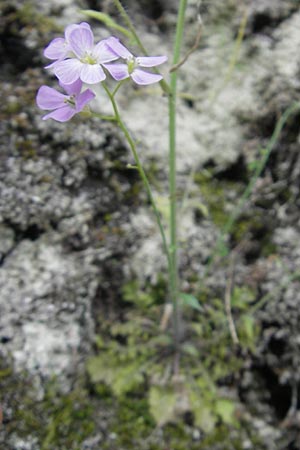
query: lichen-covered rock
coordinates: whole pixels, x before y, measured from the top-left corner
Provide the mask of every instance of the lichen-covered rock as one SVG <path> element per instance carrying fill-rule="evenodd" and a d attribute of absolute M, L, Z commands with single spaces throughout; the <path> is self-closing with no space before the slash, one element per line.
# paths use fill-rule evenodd
<path fill-rule="evenodd" d="M 35 104 L 35 94 L 41 84 L 54 85 L 53 79 L 43 71 L 42 48 L 68 24 L 85 20 L 78 8 L 101 8 L 119 18 L 110 2 L 72 1 L 23 2 L 3 0 L 3 13 L 0 20 L 2 71 L 0 75 L 1 114 L 0 135 L 0 323 L 1 357 L 5 363 L 0 379 L 4 393 L 4 428 L 0 435 L 0 442 L 10 450 L 39 449 L 44 438 L 45 449 L 72 448 L 97 448 L 104 443 L 108 449 L 126 449 L 128 422 L 140 423 L 142 431 L 138 438 L 130 434 L 135 447 L 146 448 L 143 433 L 153 427 L 150 417 L 139 421 L 145 411 L 144 402 L 138 411 L 123 405 L 123 416 L 118 417 L 118 425 L 107 431 L 111 413 L 100 419 L 95 430 L 88 419 L 82 440 L 52 442 L 53 435 L 62 433 L 56 411 L 45 412 L 49 379 L 56 376 L 58 385 L 54 397 L 67 422 L 75 424 L 76 406 L 86 411 L 87 392 L 74 395 L 73 386 L 85 370 L 84 363 L 92 348 L 101 317 L 123 320 L 126 316 L 121 294 L 126 283 L 138 280 L 139 287 L 154 285 L 161 277 L 166 278 L 166 261 L 157 227 L 136 171 L 126 167 L 134 162 L 119 131 L 113 125 L 77 116 L 69 123 L 43 122 Z M 189 1 L 182 56 L 192 47 L 199 29 L 199 12 L 202 22 L 200 46 L 178 70 L 179 79 L 177 144 L 178 148 L 179 258 L 182 290 L 201 292 L 208 311 L 215 298 L 221 304 L 231 282 L 248 286 L 253 294 L 251 308 L 262 298 L 267 298 L 253 316 L 261 327 L 260 340 L 252 354 L 246 353 L 242 375 L 234 380 L 225 379 L 244 405 L 246 421 L 263 445 L 232 434 L 235 448 L 282 450 L 299 444 L 297 400 L 299 385 L 299 302 L 297 269 L 299 265 L 299 114 L 290 117 L 275 144 L 267 166 L 253 194 L 240 210 L 241 216 L 223 242 L 224 248 L 211 258 L 222 227 L 226 224 L 251 174 L 251 167 L 268 142 L 280 115 L 299 95 L 299 64 L 300 24 L 299 3 L 267 0 L 246 2 L 234 1 L 200 2 Z M 158 86 L 141 90 L 129 85 L 118 93 L 118 100 L 127 125 L 138 143 L 138 151 L 148 173 L 164 224 L 167 220 L 168 134 L 167 100 Z M 160 69 L 167 81 L 172 59 L 172 46 L 177 2 L 171 1 L 129 1 L 124 4 L 133 14 L 138 31 L 150 53 L 168 55 L 170 61 Z M 224 437 L 216 436 L 206 442 L 198 429 L 188 428 L 183 447 L 222 449 Z M 24 417 L 24 408 L 36 404 L 43 409 L 38 427 L 47 427 L 41 435 L 35 428 L 32 416 Z M 92 105 L 98 112 L 111 113 L 107 100 L 101 92 Z M 159 429 L 150 444 L 162 449 L 164 432 Z M 110 34 L 102 25 L 94 26 L 97 40 Z M 29 379 L 33 384 L 29 402 L 22 387 Z M 16 387 L 15 396 L 9 388 L 9 378 Z M 233 316 L 239 321 L 238 311 L 233 305 Z M 218 324 L 227 323 L 227 316 L 217 311 L 224 318 Z M 17 428 L 13 416 L 22 418 Z"/>

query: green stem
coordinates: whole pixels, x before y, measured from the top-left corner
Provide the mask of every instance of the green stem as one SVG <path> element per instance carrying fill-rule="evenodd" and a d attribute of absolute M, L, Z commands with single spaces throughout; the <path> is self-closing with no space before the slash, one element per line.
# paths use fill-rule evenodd
<path fill-rule="evenodd" d="M 117 9 L 122 17 L 126 25 L 130 31 L 137 44 L 141 50 L 146 56 L 147 52 L 140 39 L 135 30 L 135 28 L 130 18 L 122 4 L 120 0 L 114 0 L 115 5 Z"/>
<path fill-rule="evenodd" d="M 292 282 L 300 279 L 300 272 L 296 270 L 296 272 L 289 274 L 289 275 L 286 280 L 282 282 L 271 291 L 264 295 L 256 304 L 251 307 L 247 313 L 252 314 L 254 314 L 260 309 L 278 292 L 279 292 L 286 287 Z"/>
<path fill-rule="evenodd" d="M 148 53 L 146 49 L 142 43 L 128 14 L 127 13 L 120 0 L 113 0 L 116 7 L 124 21 L 126 25 L 130 31 L 136 43 L 142 52 L 145 56 L 148 56 Z M 170 88 L 167 82 L 163 79 L 162 79 L 159 83 L 163 91 L 169 95 L 170 95 Z M 155 73 L 159 73 L 157 69 L 153 67 L 153 69 Z"/>
<path fill-rule="evenodd" d="M 112 97 L 115 97 L 116 94 L 120 88 L 124 83 L 128 81 L 128 78 L 120 81 L 119 81 L 112 93 L 111 92 Z"/>
<path fill-rule="evenodd" d="M 242 195 L 237 205 L 231 214 L 223 229 L 221 234 L 218 239 L 214 250 L 205 272 L 205 276 L 207 274 L 215 257 L 220 251 L 224 243 L 224 239 L 231 230 L 236 221 L 239 217 L 245 205 L 252 193 L 256 183 L 265 167 L 276 142 L 277 142 L 281 132 L 287 121 L 291 115 L 300 110 L 300 102 L 296 102 L 286 109 L 278 121 L 270 140 L 266 148 L 263 152 L 262 156 L 256 167 L 255 171 L 250 181 Z"/>
<path fill-rule="evenodd" d="M 180 324 L 181 318 L 180 309 L 178 303 L 178 273 L 177 250 L 177 203 L 176 180 L 176 109 L 177 87 L 177 71 L 173 71 L 170 76 L 170 86 L 171 94 L 169 97 L 169 184 L 170 206 L 170 245 L 171 269 L 169 274 L 170 280 L 170 293 L 174 311 L 174 340 L 177 354 L 179 359 L 180 347 Z M 184 27 L 185 12 L 187 4 L 187 0 L 181 0 L 179 7 L 173 55 L 173 66 L 179 63 L 180 53 Z"/>
<path fill-rule="evenodd" d="M 102 85 L 108 96 L 112 104 L 115 116 L 116 121 L 123 133 L 129 145 L 133 155 L 136 164 L 136 168 L 138 171 L 144 184 L 149 199 L 154 212 L 159 229 L 162 238 L 163 244 L 163 248 L 167 258 L 168 270 L 170 270 L 171 259 L 168 245 L 167 240 L 163 226 L 161 221 L 160 214 L 153 196 L 150 184 L 147 177 L 140 160 L 137 152 L 135 143 L 130 134 L 126 126 L 122 120 L 113 93 L 111 93 L 106 84 L 102 81 Z"/>

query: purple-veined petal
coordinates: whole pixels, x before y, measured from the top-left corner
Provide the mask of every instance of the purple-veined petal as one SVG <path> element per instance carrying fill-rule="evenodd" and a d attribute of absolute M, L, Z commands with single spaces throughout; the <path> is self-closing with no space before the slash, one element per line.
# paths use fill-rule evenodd
<path fill-rule="evenodd" d="M 70 46 L 73 51 L 78 58 L 83 58 L 86 53 L 91 51 L 93 47 L 94 38 L 91 30 L 87 28 L 81 27 L 77 27 L 77 28 L 73 30 L 70 34 L 69 39 Z"/>
<path fill-rule="evenodd" d="M 62 61 L 57 62 L 54 66 L 54 72 L 58 79 L 64 84 L 71 84 L 75 82 L 79 77 L 80 79 L 80 73 L 82 66 L 83 68 L 83 63 L 74 58 L 70 59 L 69 59 Z"/>
<path fill-rule="evenodd" d="M 124 45 L 120 43 L 119 39 L 116 38 L 112 36 L 106 40 L 107 45 L 120 57 L 121 57 L 125 59 L 131 59 L 133 56 L 129 51 Z"/>
<path fill-rule="evenodd" d="M 150 73 L 139 69 L 136 69 L 132 72 L 131 77 L 137 84 L 142 85 L 146 85 L 158 82 L 163 78 L 161 75 L 157 74 Z"/>
<path fill-rule="evenodd" d="M 80 27 L 86 28 L 87 29 L 91 29 L 89 24 L 85 22 L 81 22 L 80 24 L 73 24 L 66 27 L 65 32 L 65 39 L 69 42 L 70 35 L 72 31 Z"/>
<path fill-rule="evenodd" d="M 70 106 L 68 105 L 64 105 L 66 106 L 57 109 L 42 117 L 44 118 L 41 119 L 46 120 L 50 118 L 60 122 L 65 122 L 69 120 L 76 114 L 76 110 Z"/>
<path fill-rule="evenodd" d="M 76 112 L 78 112 L 82 111 L 82 110 L 86 104 L 95 98 L 95 94 L 89 89 L 87 89 L 79 95 L 78 96 L 76 100 Z"/>
<path fill-rule="evenodd" d="M 54 109 L 59 108 L 65 105 L 65 101 L 68 97 L 52 88 L 47 86 L 41 86 L 38 91 L 37 94 L 36 98 L 36 102 L 39 108 L 47 110 L 47 109 L 50 110 Z"/>
<path fill-rule="evenodd" d="M 121 64 L 115 63 L 117 64 L 103 64 L 103 65 L 108 71 L 114 79 L 118 81 L 128 78 L 129 76 L 128 66 L 125 64 Z"/>
<path fill-rule="evenodd" d="M 106 41 L 108 40 L 103 40 L 96 44 L 96 45 L 93 50 L 93 54 L 97 59 L 98 63 L 104 63 L 108 62 L 113 61 L 119 58 L 119 56 L 112 50 L 111 50 Z"/>
<path fill-rule="evenodd" d="M 67 55 L 68 51 L 68 46 L 64 38 L 54 38 L 45 49 L 43 53 L 45 57 L 51 60 L 56 60 L 64 58 Z"/>
<path fill-rule="evenodd" d="M 155 56 L 153 57 L 137 57 L 136 60 L 137 64 L 142 67 L 153 67 L 162 64 L 168 60 L 167 56 Z"/>
<path fill-rule="evenodd" d="M 69 84 L 65 84 L 60 81 L 59 80 L 59 85 L 70 95 L 79 95 L 82 87 L 82 81 L 79 79 L 74 82 L 75 83 Z"/>
<path fill-rule="evenodd" d="M 88 64 L 83 64 L 83 65 L 80 72 L 80 79 L 84 82 L 88 84 L 95 84 L 99 82 L 105 80 L 106 76 L 102 68 L 99 64 L 92 64 L 94 65 Z"/>

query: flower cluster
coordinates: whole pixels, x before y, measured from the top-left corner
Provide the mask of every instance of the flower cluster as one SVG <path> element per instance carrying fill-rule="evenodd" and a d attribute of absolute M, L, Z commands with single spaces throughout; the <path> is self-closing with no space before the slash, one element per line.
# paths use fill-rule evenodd
<path fill-rule="evenodd" d="M 141 69 L 158 66 L 167 60 L 167 56 L 147 57 L 135 57 L 117 38 L 112 36 L 95 44 L 93 33 L 88 23 L 83 22 L 79 24 L 69 25 L 65 30 L 64 38 L 57 38 L 51 41 L 44 51 L 44 56 L 52 61 L 46 68 L 51 70 L 58 79 L 60 86 L 65 90 L 65 94 L 47 86 L 42 86 L 37 92 L 37 105 L 42 109 L 51 111 L 42 118 L 45 120 L 50 118 L 64 123 L 83 109 L 95 96 L 91 88 L 81 92 L 83 84 L 94 85 L 105 80 L 107 71 L 117 82 L 130 77 L 136 83 L 140 85 L 148 85 L 160 81 L 163 76 Z"/>

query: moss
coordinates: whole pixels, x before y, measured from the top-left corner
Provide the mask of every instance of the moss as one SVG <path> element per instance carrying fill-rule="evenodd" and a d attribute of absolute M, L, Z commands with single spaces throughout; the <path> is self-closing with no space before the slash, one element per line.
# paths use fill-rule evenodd
<path fill-rule="evenodd" d="M 241 216 L 235 223 L 232 228 L 231 233 L 232 239 L 234 243 L 240 243 L 248 234 L 253 239 L 259 241 L 260 246 L 259 250 L 261 255 L 265 257 L 275 253 L 277 248 L 275 244 L 272 241 L 272 225 L 268 224 L 266 220 L 267 218 L 263 210 L 254 210 L 251 212 L 251 216 L 245 215 Z"/>
<path fill-rule="evenodd" d="M 166 288 L 164 279 L 153 288 L 141 289 L 137 281 L 132 281 L 125 285 L 123 291 L 123 300 L 129 303 L 120 321 L 114 319 L 113 323 L 101 320 L 101 334 L 98 340 L 100 353 L 89 361 L 88 371 L 95 386 L 95 392 L 114 410 L 111 427 L 114 434 L 114 445 L 110 446 L 107 442 L 103 449 L 129 449 L 136 447 L 141 450 L 171 448 L 177 450 L 210 448 L 191 439 L 191 428 L 186 425 L 183 419 L 184 414 L 191 415 L 192 423 L 207 434 L 207 443 L 223 443 L 225 430 L 228 436 L 228 446 L 234 431 L 237 437 L 235 448 L 239 450 L 242 446 L 238 429 L 239 423 L 234 416 L 238 406 L 236 400 L 224 397 L 219 387 L 225 385 L 227 380 L 233 376 L 237 376 L 244 363 L 244 359 L 233 350 L 222 299 L 215 297 L 208 291 L 203 291 L 200 297 L 205 307 L 200 319 L 191 309 L 188 319 L 185 323 L 186 331 L 183 344 L 181 362 L 183 380 L 181 388 L 176 387 L 171 378 L 166 381 L 166 372 L 173 362 L 173 353 L 172 340 L 169 334 L 161 332 L 158 327 L 162 314 L 161 300 Z M 256 296 L 249 290 L 235 290 L 235 312 L 238 318 L 247 311 L 248 304 Z M 242 323 L 244 332 L 240 344 L 250 349 L 257 336 L 253 323 L 248 320 Z M 164 425 L 172 420 L 175 424 L 162 427 L 163 436 L 159 439 L 155 435 L 155 421 L 162 422 L 163 408 L 165 413 Z M 186 398 L 186 410 L 178 412 L 175 406 Z M 164 380 L 163 384 L 152 384 L 154 380 Z M 161 391 L 161 395 L 154 396 L 154 392 Z M 147 309 L 147 319 L 144 318 Z"/>
<path fill-rule="evenodd" d="M 18 151 L 21 155 L 24 160 L 32 159 L 36 159 L 37 157 L 37 151 L 32 141 L 31 140 L 27 140 L 21 139 L 23 140 L 18 141 L 16 147 Z"/>
<path fill-rule="evenodd" d="M 228 224 L 228 220 L 231 214 L 228 213 L 229 205 L 232 212 L 232 198 L 229 198 L 228 193 L 235 193 L 236 201 L 237 205 L 239 196 L 243 191 L 242 183 L 236 183 L 225 180 L 218 180 L 213 178 L 213 174 L 206 170 L 205 172 L 197 173 L 194 178 L 195 182 L 199 185 L 202 196 L 208 208 L 209 213 L 214 224 L 221 229 Z M 263 209 L 254 206 L 250 213 L 245 213 L 236 219 L 229 230 L 233 245 L 236 245 L 244 239 L 248 234 L 254 240 L 259 241 L 260 246 L 259 251 L 261 255 L 266 257 L 272 254 L 276 253 L 276 247 L 272 240 L 272 224 L 268 223 L 268 217 Z"/>
<path fill-rule="evenodd" d="M 25 372 L 18 374 L 14 374 L 11 367 L 2 360 L 0 364 L 0 388 L 3 393 L 2 400 L 5 427 L 0 437 L 0 441 L 7 442 L 8 438 L 14 435 L 25 439 L 31 436 L 37 439 L 40 450 L 76 450 L 80 448 L 80 443 L 92 434 L 95 428 L 94 409 L 84 385 L 84 381 L 78 382 L 77 387 L 67 394 L 62 394 L 56 380 L 46 383 L 43 397 L 40 401 L 40 395 L 31 376 Z"/>
<path fill-rule="evenodd" d="M 18 113 L 22 111 L 23 105 L 19 102 L 17 100 L 15 101 L 8 101 L 4 107 L 3 106 L 3 110 L 4 114 L 13 115 Z"/>
<path fill-rule="evenodd" d="M 206 172 L 196 173 L 194 177 L 194 181 L 198 184 L 203 198 L 208 208 L 209 213 L 212 219 L 216 226 L 220 228 L 224 227 L 228 220 L 228 212 L 226 208 L 227 204 L 231 204 L 232 200 L 227 199 L 228 192 L 236 192 L 238 195 L 241 191 L 241 184 L 227 181 L 228 180 L 220 180 L 214 179 L 212 174 L 208 171 L 204 171 Z"/>
<path fill-rule="evenodd" d="M 13 21 L 11 22 L 16 24 L 18 23 L 24 26 L 27 26 L 31 28 L 34 27 L 39 31 L 45 33 L 51 31 L 62 31 L 61 27 L 60 27 L 51 19 L 42 14 L 37 11 L 35 5 L 33 5 L 31 1 L 25 1 L 20 8 L 10 14 L 10 19 Z"/>

